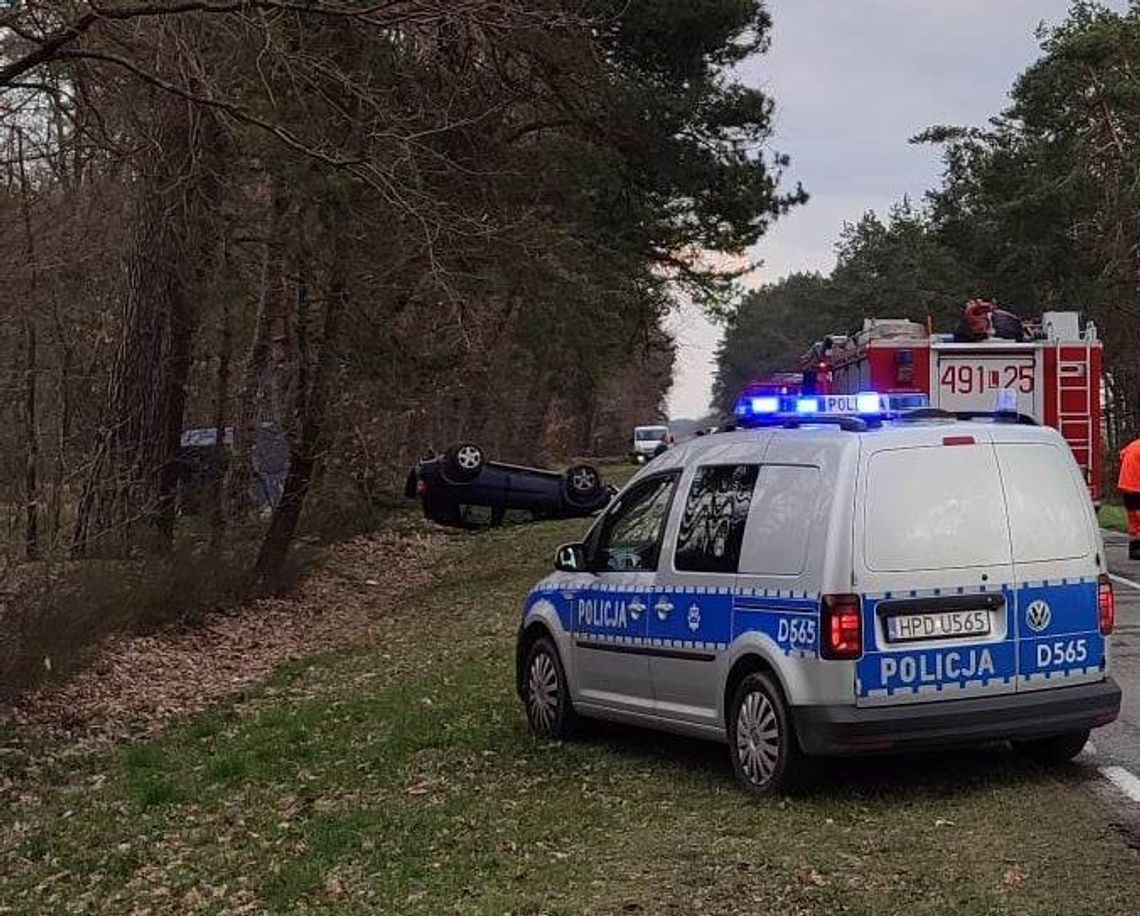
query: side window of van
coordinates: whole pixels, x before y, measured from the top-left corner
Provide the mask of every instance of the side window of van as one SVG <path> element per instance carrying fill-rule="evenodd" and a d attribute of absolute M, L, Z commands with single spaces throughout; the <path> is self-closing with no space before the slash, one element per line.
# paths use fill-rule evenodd
<path fill-rule="evenodd" d="M 746 523 L 759 470 L 758 465 L 723 465 L 699 467 L 691 484 L 677 538 L 674 565 L 680 571 L 723 573 L 736 573 Z"/>
<path fill-rule="evenodd" d="M 597 571 L 656 571 L 665 524 L 668 517 L 677 476 L 671 474 L 652 477 L 642 482 L 621 496 L 605 518 L 594 554 L 595 558 L 594 567 Z"/>
<path fill-rule="evenodd" d="M 816 513 L 823 493 L 820 469 L 814 466 L 771 465 L 762 467 L 755 494 L 739 569 L 744 574 L 793 577 L 801 575 L 806 568 L 813 529 L 818 537 L 822 535 Z"/>

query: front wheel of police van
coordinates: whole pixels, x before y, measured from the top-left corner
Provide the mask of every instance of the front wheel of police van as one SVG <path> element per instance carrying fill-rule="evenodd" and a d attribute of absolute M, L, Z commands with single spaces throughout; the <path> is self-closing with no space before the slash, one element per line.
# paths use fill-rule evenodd
<path fill-rule="evenodd" d="M 564 670 L 556 649 L 548 638 L 540 637 L 533 642 L 528 651 L 523 676 L 522 691 L 525 711 L 530 729 L 535 736 L 540 738 L 559 739 L 569 736 L 575 723 L 575 715 L 571 702 Z"/>
<path fill-rule="evenodd" d="M 1014 742 L 1014 747 L 1019 753 L 1036 760 L 1047 763 L 1065 763 L 1072 760 L 1082 751 L 1089 739 L 1090 729 L 1084 729 L 1079 731 L 1038 739 Z"/>
<path fill-rule="evenodd" d="M 743 787 L 752 794 L 769 795 L 801 789 L 809 780 L 809 761 L 800 750 L 789 713 L 781 691 L 769 675 L 761 672 L 746 676 L 737 689 L 730 710 L 728 725 L 728 738 L 734 773 Z"/>

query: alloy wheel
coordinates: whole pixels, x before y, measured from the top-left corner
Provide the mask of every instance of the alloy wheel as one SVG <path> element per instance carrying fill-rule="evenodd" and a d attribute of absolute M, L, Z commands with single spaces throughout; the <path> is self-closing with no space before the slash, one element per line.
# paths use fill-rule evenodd
<path fill-rule="evenodd" d="M 558 673 L 552 658 L 546 652 L 538 652 L 532 658 L 528 673 L 527 686 L 527 710 L 531 721 L 536 731 L 546 734 L 552 734 L 556 722 L 561 694 Z"/>
<path fill-rule="evenodd" d="M 456 460 L 460 467 L 467 471 L 472 471 L 478 468 L 482 463 L 482 455 L 480 450 L 476 446 L 468 445 L 460 448 L 456 454 Z"/>
<path fill-rule="evenodd" d="M 576 470 L 571 478 L 572 487 L 579 492 L 590 492 L 597 486 L 598 480 L 597 475 L 589 468 L 583 467 Z"/>
<path fill-rule="evenodd" d="M 777 715 L 768 697 L 759 691 L 752 691 L 745 696 L 738 712 L 736 732 L 736 747 L 741 770 L 746 778 L 757 787 L 764 786 L 774 775 L 779 759 L 781 735 Z"/>

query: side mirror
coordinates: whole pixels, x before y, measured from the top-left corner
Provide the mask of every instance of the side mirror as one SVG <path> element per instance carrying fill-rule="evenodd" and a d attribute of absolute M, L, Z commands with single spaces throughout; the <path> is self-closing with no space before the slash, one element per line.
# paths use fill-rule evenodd
<path fill-rule="evenodd" d="M 554 564 L 556 570 L 566 572 L 581 572 L 586 571 L 587 567 L 586 553 L 583 545 L 579 543 L 561 545 L 557 550 L 555 555 Z"/>

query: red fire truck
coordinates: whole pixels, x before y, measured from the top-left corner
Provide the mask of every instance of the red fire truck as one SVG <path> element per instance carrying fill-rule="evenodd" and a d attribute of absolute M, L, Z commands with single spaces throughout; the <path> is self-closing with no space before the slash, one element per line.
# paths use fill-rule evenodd
<path fill-rule="evenodd" d="M 742 396 L 794 396 L 803 392 L 803 372 L 779 372 L 767 376 L 763 376 L 752 379 L 743 389 Z"/>
<path fill-rule="evenodd" d="M 1025 343 L 993 338 L 978 343 L 955 343 L 951 334 L 934 334 L 929 327 L 906 319 L 867 319 L 854 335 L 837 335 L 817 342 L 803 358 L 804 390 L 824 396 L 876 391 L 881 394 L 927 394 L 931 406 L 953 412 L 1013 410 L 1059 430 L 1069 444 L 1089 486 L 1093 501 L 1099 505 L 1102 494 L 1102 438 L 1101 407 L 1103 346 L 1091 321 L 1082 328 L 1076 312 L 1045 312 L 1039 324 L 1029 326 L 1030 338 Z"/>

